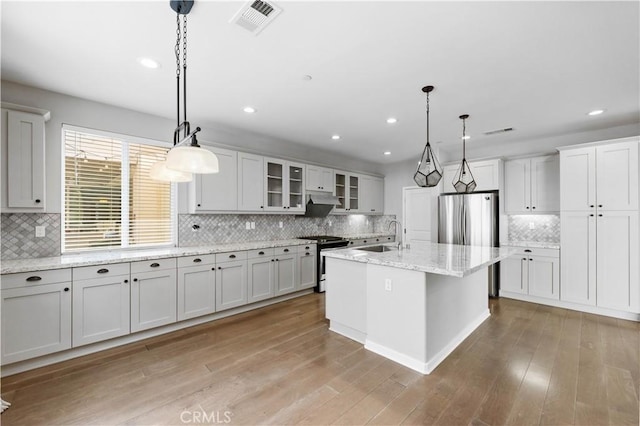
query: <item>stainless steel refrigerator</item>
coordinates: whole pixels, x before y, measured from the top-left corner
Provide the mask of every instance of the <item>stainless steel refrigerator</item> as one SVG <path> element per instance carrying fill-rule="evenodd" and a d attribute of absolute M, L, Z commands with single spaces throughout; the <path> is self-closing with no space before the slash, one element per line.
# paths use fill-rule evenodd
<path fill-rule="evenodd" d="M 439 196 L 438 205 L 439 210 L 438 219 L 438 242 L 456 244 L 499 247 L 498 206 L 498 192 L 480 192 L 468 194 L 443 194 Z M 499 264 L 495 264 L 489 267 L 488 288 L 488 295 L 497 298 L 499 289 Z"/>

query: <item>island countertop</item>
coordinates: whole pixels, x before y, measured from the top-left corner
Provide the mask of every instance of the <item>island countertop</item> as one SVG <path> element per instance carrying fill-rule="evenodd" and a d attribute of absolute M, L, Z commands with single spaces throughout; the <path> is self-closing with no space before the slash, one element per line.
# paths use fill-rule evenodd
<path fill-rule="evenodd" d="M 350 260 L 357 262 L 373 264 L 448 276 L 459 277 L 464 277 L 508 257 L 516 252 L 516 247 L 488 247 L 431 243 L 423 247 L 396 249 L 384 252 L 374 252 L 362 250 L 355 248 L 325 250 L 322 254 L 327 257 Z M 398 247 L 393 245 L 385 245 L 391 248 Z"/>

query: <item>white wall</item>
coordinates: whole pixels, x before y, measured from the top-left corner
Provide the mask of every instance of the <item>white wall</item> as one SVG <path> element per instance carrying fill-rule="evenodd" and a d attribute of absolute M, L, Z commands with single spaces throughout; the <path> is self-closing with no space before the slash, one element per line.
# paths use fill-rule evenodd
<path fill-rule="evenodd" d="M 61 130 L 63 123 L 77 126 L 169 142 L 172 141 L 175 120 L 143 113 L 6 81 L 1 81 L 2 101 L 51 111 L 51 118 L 46 124 L 46 212 L 53 213 L 61 213 Z M 324 165 L 340 169 L 378 174 L 382 172 L 382 165 L 349 158 L 326 151 L 315 149 L 288 141 L 284 141 L 240 129 L 226 128 L 221 126 L 216 128 L 203 128 L 199 140 L 204 144 L 214 144 L 222 147 L 287 159 L 293 159 L 306 163 Z M 2 206 L 6 206 L 7 159 L 6 146 L 2 145 L 2 166 Z M 180 186 L 180 212 L 186 212 L 186 197 L 183 190 L 186 186 Z M 2 129 L 6 133 L 6 125 Z"/>

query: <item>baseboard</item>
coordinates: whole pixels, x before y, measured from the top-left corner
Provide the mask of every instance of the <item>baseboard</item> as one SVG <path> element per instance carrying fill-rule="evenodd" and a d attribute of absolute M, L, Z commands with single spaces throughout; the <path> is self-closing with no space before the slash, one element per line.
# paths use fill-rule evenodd
<path fill-rule="evenodd" d="M 422 374 L 428 374 L 432 371 L 428 369 L 427 363 L 421 361 L 401 353 L 382 345 L 367 339 L 364 346 L 368 350 L 384 357 L 405 366 Z"/>
<path fill-rule="evenodd" d="M 364 344 L 366 339 L 366 333 L 360 331 L 344 325 L 331 320 L 330 323 L 329 330 L 346 337 L 350 339 L 358 342 Z"/>

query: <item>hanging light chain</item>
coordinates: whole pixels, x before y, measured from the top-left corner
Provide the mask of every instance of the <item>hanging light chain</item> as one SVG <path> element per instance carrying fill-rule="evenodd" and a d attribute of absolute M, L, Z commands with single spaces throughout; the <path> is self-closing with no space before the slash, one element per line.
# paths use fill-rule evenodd
<path fill-rule="evenodd" d="M 187 65 L 187 15 L 183 15 L 183 66 L 186 67 Z"/>
<path fill-rule="evenodd" d="M 429 114 L 430 112 L 429 95 L 431 93 L 427 92 L 426 110 L 427 120 L 427 144 L 429 144 Z"/>
<path fill-rule="evenodd" d="M 466 118 L 463 118 L 463 159 L 464 161 L 466 158 Z"/>

